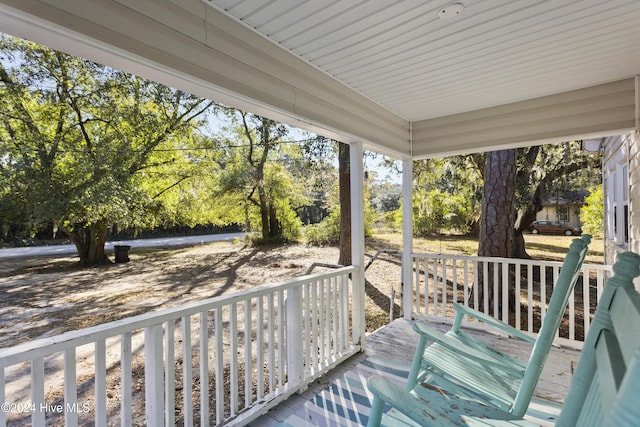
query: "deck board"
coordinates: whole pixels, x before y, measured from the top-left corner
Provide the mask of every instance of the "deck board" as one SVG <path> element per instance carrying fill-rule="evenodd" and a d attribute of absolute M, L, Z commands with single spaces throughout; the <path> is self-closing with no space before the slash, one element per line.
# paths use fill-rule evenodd
<path fill-rule="evenodd" d="M 287 420 L 318 393 L 328 388 L 331 383 L 342 377 L 366 358 L 373 360 L 385 360 L 408 372 L 418 339 L 412 328 L 412 322 L 402 319 L 397 319 L 384 327 L 366 336 L 366 352 L 355 355 L 330 372 L 309 385 L 306 391 L 289 399 L 251 423 L 250 426 L 287 426 Z M 548 413 L 555 415 L 567 392 L 572 375 L 572 367 L 579 358 L 580 352 L 573 349 L 553 347 L 543 370 L 542 376 L 534 393 L 534 400 L 530 408 L 530 414 L 544 418 Z M 465 331 L 498 349 L 526 361 L 532 346 L 514 339 L 482 330 L 465 328 Z M 429 323 L 444 332 L 449 329 L 449 324 Z M 328 420 L 326 425 L 341 425 L 338 421 Z"/>

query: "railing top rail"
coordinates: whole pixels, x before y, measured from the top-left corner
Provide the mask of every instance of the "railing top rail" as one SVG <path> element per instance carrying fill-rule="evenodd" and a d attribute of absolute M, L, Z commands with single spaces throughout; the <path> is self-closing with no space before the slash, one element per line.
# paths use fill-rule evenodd
<path fill-rule="evenodd" d="M 72 348 L 147 327 L 160 324 L 166 321 L 192 315 L 249 299 L 296 287 L 303 283 L 341 276 L 356 271 L 356 266 L 347 266 L 332 271 L 316 273 L 287 280 L 276 284 L 264 285 L 259 287 L 184 305 L 147 313 L 110 322 L 79 330 L 66 332 L 56 336 L 37 339 L 10 347 L 0 349 L 0 368 L 62 351 L 68 348 Z"/>
<path fill-rule="evenodd" d="M 500 262 L 516 264 L 516 263 L 526 265 L 541 265 L 553 267 L 554 266 L 562 266 L 562 261 L 535 260 L 531 259 L 512 258 L 492 257 L 469 256 L 461 255 L 438 254 L 420 253 L 412 253 L 412 258 L 417 258 L 442 259 L 462 261 L 495 262 Z M 602 264 L 584 263 L 581 269 L 587 268 L 598 269 L 611 270 L 611 265 Z"/>

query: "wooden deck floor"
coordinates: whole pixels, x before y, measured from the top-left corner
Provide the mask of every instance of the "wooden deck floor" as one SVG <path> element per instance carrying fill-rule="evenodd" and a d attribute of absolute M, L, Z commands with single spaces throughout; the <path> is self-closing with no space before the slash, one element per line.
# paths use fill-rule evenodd
<path fill-rule="evenodd" d="M 312 383 L 306 391 L 292 397 L 250 424 L 252 426 L 290 426 L 291 417 L 319 393 L 325 391 L 332 383 L 356 368 L 363 360 L 387 360 L 408 371 L 416 343 L 416 335 L 412 328 L 412 323 L 403 319 L 398 319 L 366 337 L 366 352 L 354 356 L 326 375 Z M 553 347 L 550 353 L 534 395 L 534 399 L 530 407 L 530 414 L 538 420 L 544 420 L 549 418 L 548 425 L 553 425 L 553 416 L 559 414 L 559 408 L 567 392 L 574 368 L 580 354 L 577 350 Z M 532 346 L 507 337 L 481 330 L 466 329 L 471 333 L 494 347 L 524 360 L 528 358 Z M 308 424 L 332 426 L 342 425 L 340 422 L 329 420 L 320 423 L 316 420 Z M 443 331 L 449 330 L 449 325 L 430 323 Z M 343 425 L 357 425 L 358 421 L 354 423 L 349 422 Z"/>

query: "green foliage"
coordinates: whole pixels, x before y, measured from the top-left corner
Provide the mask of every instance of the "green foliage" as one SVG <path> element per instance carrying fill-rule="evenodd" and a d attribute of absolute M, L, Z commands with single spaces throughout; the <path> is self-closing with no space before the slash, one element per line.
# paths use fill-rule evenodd
<path fill-rule="evenodd" d="M 196 131 L 206 113 L 216 107 L 214 103 L 125 73 L 8 36 L 0 39 L 0 47 L 4 55 L 0 60 L 0 98 L 3 103 L 0 125 L 2 144 L 2 182 L 11 188 L 10 194 L 0 193 L 4 201 L 10 202 L 13 214 L 19 213 L 26 223 L 40 225 L 55 223 L 73 239 L 77 246 L 89 245 L 99 252 L 108 227 L 115 225 L 119 228 L 149 228 L 161 224 L 181 223 L 194 224 L 213 220 L 196 202 L 212 183 L 216 168 L 203 157 L 196 159 L 190 149 L 204 142 Z M 16 220 L 3 214 L 3 222 Z"/>
<path fill-rule="evenodd" d="M 339 243 L 340 233 L 340 213 L 339 209 L 335 209 L 319 223 L 307 225 L 304 229 L 304 235 L 308 244 L 316 246 L 322 246 L 333 245 Z"/>
<path fill-rule="evenodd" d="M 414 231 L 417 236 L 425 236 L 435 233 L 440 233 L 444 231 L 456 231 L 464 234 L 470 230 L 470 226 L 469 222 L 471 210 L 470 201 L 465 196 L 448 194 L 437 189 L 426 192 L 421 192 L 414 196 Z"/>
<path fill-rule="evenodd" d="M 590 234 L 595 237 L 603 237 L 604 233 L 604 208 L 602 184 L 593 189 L 589 195 L 585 198 L 585 202 L 580 211 L 580 217 L 583 224 L 582 228 L 584 233 Z"/>
<path fill-rule="evenodd" d="M 304 229 L 304 233 L 307 243 L 311 245 L 322 246 L 338 244 L 340 240 L 340 207 L 338 203 L 338 186 L 336 183 L 329 198 L 331 205 L 329 209 L 330 214 L 320 222 L 316 224 L 307 225 Z M 367 237 L 373 235 L 373 229 L 378 215 L 372 207 L 368 196 L 368 192 L 365 187 L 364 219 L 365 235 Z"/>
<path fill-rule="evenodd" d="M 232 149 L 224 150 L 221 159 L 223 166 L 220 176 L 220 187 L 215 199 L 224 201 L 228 212 L 243 212 L 246 220 L 247 228 L 258 233 L 253 243 L 271 243 L 298 239 L 301 235 L 302 223 L 296 212 L 300 207 L 310 205 L 311 201 L 304 177 L 301 172 L 304 168 L 301 161 L 303 145 L 286 143 L 283 139 L 290 133 L 291 129 L 284 125 L 256 115 L 231 109 L 225 109 L 226 115 L 231 125 L 223 131 L 220 139 L 233 139 L 237 141 Z M 234 199 L 236 208 L 228 203 Z"/>
<path fill-rule="evenodd" d="M 414 233 L 419 236 L 445 232 L 468 233 L 479 218 L 482 183 L 480 173 L 474 162 L 474 156 L 454 156 L 446 159 L 431 159 L 414 162 L 414 169 L 415 181 L 413 199 Z"/>

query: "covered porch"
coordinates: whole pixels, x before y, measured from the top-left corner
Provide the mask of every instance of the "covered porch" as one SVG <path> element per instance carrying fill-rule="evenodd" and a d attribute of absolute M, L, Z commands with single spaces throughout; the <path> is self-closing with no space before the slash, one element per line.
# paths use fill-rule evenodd
<path fill-rule="evenodd" d="M 640 3 L 632 1 L 533 2 L 500 0 L 449 2 L 336 2 L 322 9 L 310 1 L 301 6 L 289 2 L 100 0 L 87 2 L 34 0 L 1 0 L 0 30 L 175 87 L 351 144 L 352 234 L 352 266 L 167 311 L 157 312 L 0 350 L 0 402 L 29 402 L 29 407 L 8 406 L 14 413 L 0 412 L 0 427 L 20 408 L 33 425 L 44 425 L 49 415 L 72 427 L 85 422 L 97 424 L 150 425 L 246 423 L 288 399 L 326 373 L 370 347 L 364 332 L 364 295 L 363 153 L 364 147 L 403 160 L 403 200 L 411 201 L 413 160 L 629 133 L 629 241 L 619 248 L 639 251 L 640 157 L 640 83 L 637 76 L 640 71 Z M 458 277 L 465 279 L 464 260 L 448 260 L 429 275 L 419 276 L 427 267 L 413 267 L 411 203 L 403 203 L 403 315 L 407 322 L 422 314 L 446 317 L 448 301 L 467 296 L 468 281 L 458 290 Z M 596 295 L 607 270 L 589 272 L 582 298 Z M 115 380 L 122 395 L 115 407 L 110 406 L 109 386 Z M 484 307 L 499 319 L 505 316 L 488 300 Z M 587 329 L 589 316 L 568 319 L 569 326 L 581 321 Z M 534 333 L 533 311 L 524 323 L 528 332 Z M 54 407 L 47 406 L 49 386 L 55 392 Z M 533 292 L 520 294 L 533 307 Z M 86 412 L 84 394 L 95 396 Z M 456 290 L 445 291 L 447 283 L 456 283 Z"/>
<path fill-rule="evenodd" d="M 391 373 L 399 382 L 405 377 L 417 340 L 409 319 L 399 319 L 369 335 L 361 346 L 352 308 L 358 297 L 353 278 L 354 267 L 344 267 L 232 294 L 128 318 L 0 349 L 0 397 L 8 409 L 0 415 L 0 425 L 48 424 L 81 425 L 203 425 L 287 422 L 312 408 L 314 417 L 328 416 L 327 425 L 341 425 L 340 414 L 318 412 L 313 403 L 333 395 L 326 387 L 344 376 L 360 380 L 360 390 L 351 396 L 340 395 L 340 408 L 352 404 L 368 413 L 368 392 L 363 387 L 368 375 L 377 372 Z M 519 311 L 521 318 L 510 320 L 520 329 L 535 336 L 545 312 L 545 306 L 559 273 L 560 263 L 535 261 L 420 254 L 413 254 L 413 286 L 409 291 L 413 316 L 445 328 L 452 322 L 452 302 L 473 303 L 479 287 L 496 287 L 496 301 L 487 301 L 485 311 L 502 320 Z M 592 313 L 611 267 L 598 264 L 584 264 L 555 343 L 562 346 L 553 349 L 535 397 L 556 404 L 562 402 L 585 332 L 590 325 Z M 525 360 L 531 347 L 504 336 L 482 324 L 469 322 L 465 326 L 481 339 Z M 480 282 L 477 277 L 478 267 L 493 262 L 496 269 L 511 269 L 522 273 L 513 277 L 516 283 L 501 283 L 485 274 Z M 517 306 L 496 311 L 498 295 L 512 285 L 518 289 Z M 361 421 L 344 418 L 347 424 Z"/>
<path fill-rule="evenodd" d="M 380 374 L 393 379 L 403 386 L 415 347 L 416 335 L 411 326 L 413 322 L 405 319 L 398 319 L 365 337 L 366 351 L 353 356 L 321 378 L 311 383 L 306 391 L 289 399 L 250 423 L 251 426 L 293 426 L 330 425 L 334 426 L 366 425 L 372 397 L 366 386 L 366 380 L 370 375 Z M 567 347 L 553 347 L 535 393 L 527 418 L 538 421 L 543 425 L 553 425 L 567 392 L 580 351 Z M 525 360 L 528 356 L 527 347 L 523 347 L 507 337 L 494 334 L 481 328 L 469 327 L 466 331 L 495 348 Z M 429 323 L 435 325 L 444 332 L 449 327 L 433 318 Z"/>

